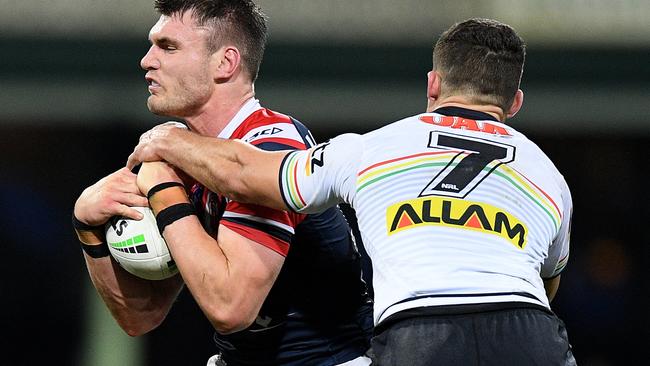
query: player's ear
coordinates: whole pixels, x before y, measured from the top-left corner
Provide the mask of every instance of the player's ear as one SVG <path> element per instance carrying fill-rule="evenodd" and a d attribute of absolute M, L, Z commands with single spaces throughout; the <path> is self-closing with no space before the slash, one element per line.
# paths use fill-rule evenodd
<path fill-rule="evenodd" d="M 437 100 L 440 94 L 441 79 L 440 74 L 436 71 L 433 70 L 427 73 L 428 80 L 427 89 L 427 95 L 428 99 Z"/>
<path fill-rule="evenodd" d="M 220 49 L 211 55 L 213 65 L 215 72 L 215 79 L 230 79 L 236 72 L 241 63 L 241 55 L 238 49 L 233 46 L 225 46 Z"/>
<path fill-rule="evenodd" d="M 437 71 L 433 70 L 427 73 L 427 111 L 430 112 L 433 110 L 435 102 L 437 101 L 440 95 L 441 79 L 440 75 Z"/>
<path fill-rule="evenodd" d="M 524 95 L 522 90 L 518 89 L 515 95 L 515 97 L 512 104 L 510 108 L 507 112 L 507 118 L 511 118 L 512 117 L 520 110 L 523 104 Z"/>

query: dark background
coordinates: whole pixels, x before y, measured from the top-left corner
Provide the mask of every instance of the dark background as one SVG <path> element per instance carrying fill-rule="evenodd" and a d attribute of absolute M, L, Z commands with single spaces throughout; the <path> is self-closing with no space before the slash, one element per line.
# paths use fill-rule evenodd
<path fill-rule="evenodd" d="M 148 46 L 145 40 L 112 40 L 0 38 L 0 80 L 83 82 L 142 83 L 141 99 L 127 102 L 141 104 L 142 113 L 135 115 L 120 107 L 120 94 L 106 94 L 106 104 L 90 106 L 107 110 L 104 116 L 75 120 L 0 114 L 0 247 L 3 253 L 0 268 L 0 365 L 91 365 L 88 354 L 127 352 L 120 344 L 139 344 L 132 365 L 203 365 L 213 351 L 210 326 L 186 291 L 161 327 L 138 339 L 129 339 L 110 326 L 98 326 L 89 319 L 111 319 L 90 286 L 82 255 L 70 224 L 71 209 L 82 190 L 103 176 L 122 167 L 141 133 L 164 119 L 146 114 L 146 89 L 138 62 Z M 547 153 L 564 175 L 572 191 L 574 206 L 571 258 L 552 308 L 565 322 L 580 365 L 626 365 L 637 359 L 646 359 L 649 321 L 647 316 L 650 201 L 648 182 L 650 135 L 649 98 L 641 104 L 621 97 L 626 90 L 646 89 L 650 81 L 650 49 L 618 47 L 545 48 L 530 46 L 522 87 L 527 97 L 520 115 L 510 121 Z M 365 132 L 399 118 L 424 111 L 425 74 L 430 68 L 431 49 L 427 46 L 376 46 L 270 43 L 256 88 L 263 105 L 293 116 L 310 126 L 319 142 L 342 132 Z M 306 85 L 374 85 L 389 91 L 411 86 L 422 93 L 421 99 L 379 119 L 372 112 L 382 107 L 374 100 L 347 100 L 347 106 L 325 105 L 318 99 L 285 100 L 272 88 L 281 83 L 299 91 Z M 606 105 L 594 106 L 593 101 L 572 97 L 572 90 L 604 89 L 611 93 Z M 538 96 L 549 87 L 563 91 L 563 109 Z M 309 114 L 303 111 L 348 108 L 359 111 L 346 117 L 325 118 L 326 113 Z M 21 99 L 43 102 L 37 86 Z M 526 101 L 544 109 L 528 115 Z M 67 102 L 73 105 L 80 102 L 71 97 Z M 603 112 L 594 117 L 596 106 Z"/>

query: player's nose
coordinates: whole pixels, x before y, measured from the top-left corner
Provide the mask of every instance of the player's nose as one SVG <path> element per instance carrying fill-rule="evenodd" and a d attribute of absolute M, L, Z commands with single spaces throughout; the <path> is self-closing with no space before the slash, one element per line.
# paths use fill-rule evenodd
<path fill-rule="evenodd" d="M 149 49 L 148 51 L 143 57 L 140 62 L 140 65 L 142 69 L 146 70 L 150 70 L 159 68 L 159 62 L 155 56 L 155 45 L 152 45 Z"/>

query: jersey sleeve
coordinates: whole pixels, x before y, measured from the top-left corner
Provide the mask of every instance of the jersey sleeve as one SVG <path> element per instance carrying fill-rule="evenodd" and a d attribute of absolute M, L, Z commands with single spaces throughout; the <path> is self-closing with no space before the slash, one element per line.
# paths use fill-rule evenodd
<path fill-rule="evenodd" d="M 342 202 L 352 204 L 356 191 L 356 175 L 362 158 L 363 146 L 363 140 L 361 136 L 356 134 L 345 134 L 326 142 L 304 151 L 295 151 L 287 155 L 281 164 L 279 180 L 281 194 L 285 203 L 291 210 L 301 213 L 316 213 Z"/>
<path fill-rule="evenodd" d="M 551 279 L 560 275 L 568 263 L 570 248 L 570 236 L 572 216 L 572 198 L 568 187 L 565 182 L 562 193 L 563 213 L 561 224 L 558 233 L 550 246 L 548 256 L 542 266 L 540 275 L 545 280 Z"/>
<path fill-rule="evenodd" d="M 304 220 L 304 215 L 301 215 L 250 204 L 244 204 L 230 200 L 226 205 L 220 224 L 225 226 L 242 236 L 258 243 L 284 256 L 288 254 L 291 240 L 295 232 L 295 227 Z"/>
<path fill-rule="evenodd" d="M 258 205 L 241 203 L 234 201 L 227 201 L 220 223 L 244 237 L 267 247 L 284 256 L 288 254 L 291 240 L 295 232 L 295 228 L 305 219 L 304 215 L 290 212 L 272 209 Z M 265 123 L 249 129 L 241 139 L 263 150 L 270 151 L 305 149 L 312 146 L 313 138 L 307 128 L 296 120 L 289 118 L 289 120 L 279 123 Z"/>

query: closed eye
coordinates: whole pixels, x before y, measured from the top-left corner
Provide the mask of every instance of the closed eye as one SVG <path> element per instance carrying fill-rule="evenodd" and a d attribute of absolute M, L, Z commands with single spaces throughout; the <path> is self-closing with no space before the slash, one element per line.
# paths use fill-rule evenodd
<path fill-rule="evenodd" d="M 174 51 L 178 49 L 178 47 L 177 43 L 170 39 L 165 37 L 157 39 L 153 42 L 157 45 L 156 46 L 163 50 L 168 51 Z"/>

